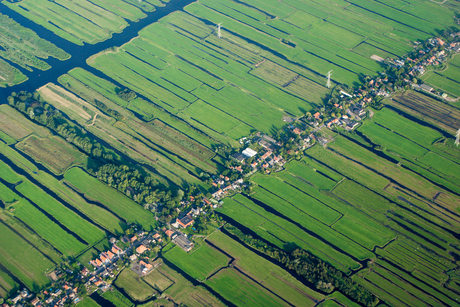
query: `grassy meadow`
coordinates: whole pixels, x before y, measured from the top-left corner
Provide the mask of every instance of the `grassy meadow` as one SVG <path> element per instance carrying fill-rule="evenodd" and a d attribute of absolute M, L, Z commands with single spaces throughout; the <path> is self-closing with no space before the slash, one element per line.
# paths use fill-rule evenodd
<path fill-rule="evenodd" d="M 205 280 L 208 276 L 217 271 L 221 268 L 226 266 L 228 262 L 228 258 L 223 254 L 206 244 L 203 240 L 199 240 L 196 244 L 202 245 L 195 250 L 189 253 L 187 253 L 177 246 L 167 252 L 164 256 L 167 260 L 173 263 L 189 275 L 199 280 Z"/>

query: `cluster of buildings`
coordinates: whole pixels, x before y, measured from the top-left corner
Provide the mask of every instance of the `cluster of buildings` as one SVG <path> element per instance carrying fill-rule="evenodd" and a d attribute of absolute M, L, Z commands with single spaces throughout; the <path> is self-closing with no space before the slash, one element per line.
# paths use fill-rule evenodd
<path fill-rule="evenodd" d="M 114 244 L 110 250 L 101 253 L 99 257 L 95 259 L 90 261 L 90 264 L 97 268 L 112 262 L 115 258 L 116 255 L 120 255 L 124 252 L 118 247 Z"/>
<path fill-rule="evenodd" d="M 214 182 L 213 180 L 213 184 L 217 189 L 217 190 L 211 194 L 214 199 L 218 200 L 229 195 L 229 194 L 234 192 L 240 190 L 243 183 L 243 179 L 239 178 L 241 179 L 238 179 L 233 182 L 225 181 L 217 179 L 217 185 L 215 180 Z"/>
<path fill-rule="evenodd" d="M 173 243 L 177 245 L 185 251 L 188 252 L 192 250 L 194 246 L 194 243 L 190 241 L 186 235 L 180 231 L 178 231 L 168 230 L 166 233 L 171 239 Z"/>
<path fill-rule="evenodd" d="M 250 160 L 251 161 L 247 164 L 252 168 L 253 172 L 261 168 L 267 170 L 271 168 L 279 168 L 283 166 L 285 162 L 281 155 L 276 155 L 275 152 L 276 150 L 281 144 L 274 139 L 266 135 L 261 136 L 257 136 L 253 141 L 258 143 L 263 149 L 259 152 L 256 151 L 248 147 L 240 153 L 239 152 L 232 155 L 232 159 L 244 165 L 246 160 Z M 299 134 L 301 133 L 299 130 Z"/>

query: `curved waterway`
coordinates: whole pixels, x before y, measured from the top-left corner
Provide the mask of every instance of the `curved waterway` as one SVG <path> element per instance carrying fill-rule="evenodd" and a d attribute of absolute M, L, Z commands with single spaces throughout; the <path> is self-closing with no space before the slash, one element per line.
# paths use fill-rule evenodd
<path fill-rule="evenodd" d="M 16 12 L 12 10 L 4 4 L 0 4 L 0 12 L 12 18 L 21 25 L 34 31 L 42 38 L 47 40 L 64 50 L 72 56 L 69 60 L 61 61 L 51 57 L 45 60 L 52 68 L 45 71 L 36 69 L 32 72 L 27 71 L 17 65 L 12 64 L 27 76 L 30 79 L 20 84 L 6 88 L 0 88 L 0 104 L 6 103 L 6 99 L 13 92 L 18 92 L 23 90 L 31 92 L 44 85 L 50 82 L 57 83 L 58 77 L 77 67 L 81 67 L 92 72 L 100 77 L 106 78 L 106 76 L 98 71 L 87 65 L 86 60 L 88 57 L 111 47 L 120 46 L 128 42 L 133 38 L 138 36 L 138 32 L 145 27 L 157 21 L 163 17 L 175 11 L 181 10 L 186 6 L 196 1 L 194 0 L 171 0 L 171 2 L 166 3 L 164 7 L 156 7 L 156 11 L 145 14 L 148 16 L 136 22 L 126 21 L 130 24 L 120 33 L 113 33 L 111 38 L 96 44 L 85 44 L 80 46 L 70 42 L 58 36 L 51 31 L 35 23 Z"/>

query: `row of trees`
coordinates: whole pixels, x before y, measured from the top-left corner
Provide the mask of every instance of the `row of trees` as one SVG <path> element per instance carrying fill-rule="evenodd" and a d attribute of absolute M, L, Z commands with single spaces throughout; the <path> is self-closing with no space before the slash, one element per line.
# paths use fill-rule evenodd
<path fill-rule="evenodd" d="M 8 99 L 9 104 L 27 116 L 32 120 L 51 129 L 61 136 L 68 142 L 73 144 L 87 154 L 91 158 L 87 170 L 109 185 L 119 190 L 138 203 L 142 205 L 158 203 L 163 203 L 162 209 L 158 214 L 160 221 L 170 220 L 175 212 L 184 193 L 183 191 L 175 191 L 163 189 L 156 180 L 140 168 L 133 167 L 112 150 L 104 146 L 85 130 L 69 121 L 65 117 L 61 112 L 45 102 L 37 92 L 33 93 L 22 91 L 19 93 L 13 93 Z"/>
<path fill-rule="evenodd" d="M 315 285 L 318 290 L 325 293 L 329 293 L 336 289 L 351 299 L 356 301 L 365 306 L 375 306 L 380 300 L 368 290 L 355 282 L 352 279 L 319 258 L 308 252 L 299 248 L 295 248 L 290 254 L 276 247 L 269 246 L 264 242 L 244 233 L 239 229 L 227 223 L 224 228 L 250 246 L 273 258 L 283 264 L 287 268 L 294 271 L 301 276 L 302 276 L 309 282 Z"/>

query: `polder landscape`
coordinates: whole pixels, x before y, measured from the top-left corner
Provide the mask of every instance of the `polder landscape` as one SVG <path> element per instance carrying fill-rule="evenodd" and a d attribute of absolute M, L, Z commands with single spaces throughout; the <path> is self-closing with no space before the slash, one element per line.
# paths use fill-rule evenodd
<path fill-rule="evenodd" d="M 79 0 L 1 0 L 0 5 L 0 305 L 7 306 L 324 306 L 460 306 L 460 104 L 460 2 L 452 0 Z"/>

